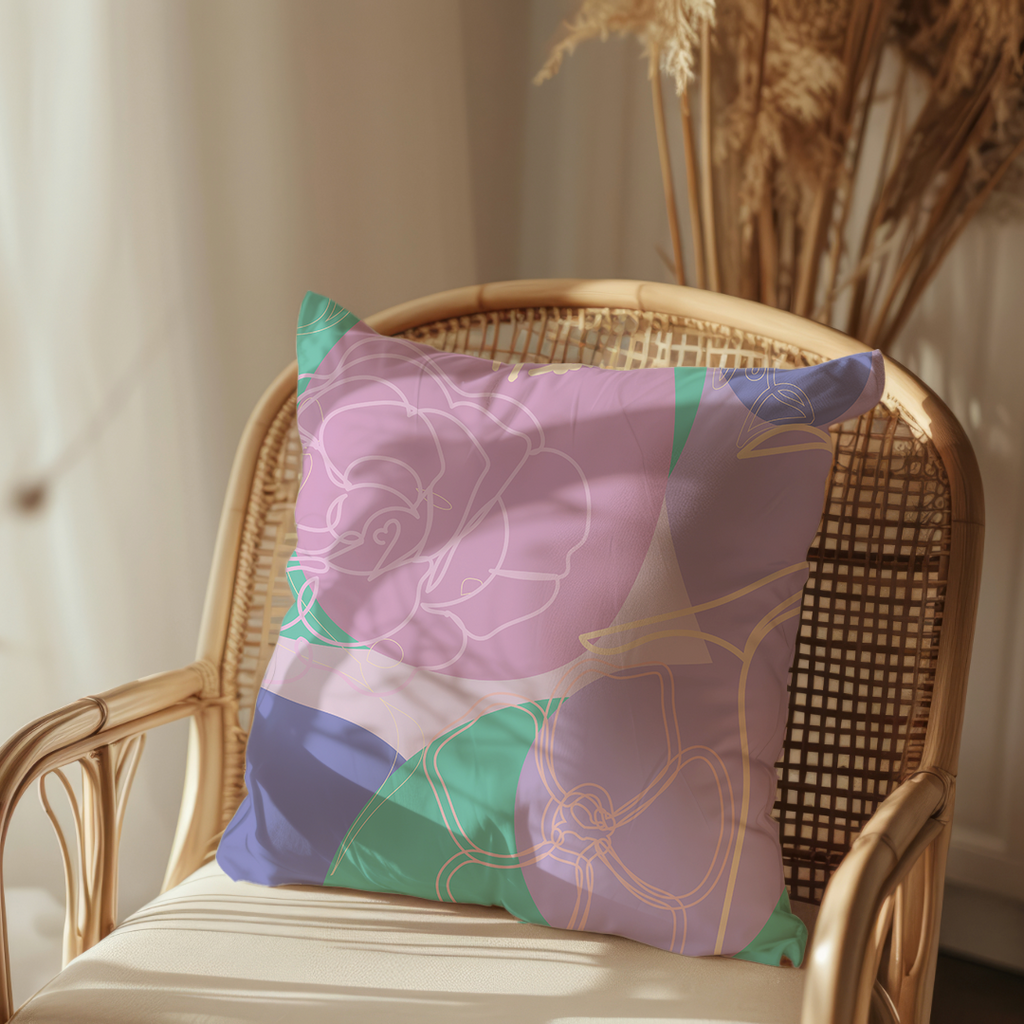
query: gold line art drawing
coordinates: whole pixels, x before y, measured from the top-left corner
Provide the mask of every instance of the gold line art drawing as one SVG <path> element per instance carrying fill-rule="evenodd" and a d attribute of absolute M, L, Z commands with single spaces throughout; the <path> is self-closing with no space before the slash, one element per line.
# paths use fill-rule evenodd
<path fill-rule="evenodd" d="M 533 753 L 549 799 L 541 817 L 542 841 L 524 853 L 534 864 L 549 858 L 574 868 L 577 899 L 568 923 L 559 922 L 572 930 L 586 930 L 595 886 L 595 864 L 600 864 L 635 898 L 649 907 L 670 913 L 672 922 L 671 949 L 681 952 L 686 942 L 687 910 L 703 901 L 715 888 L 725 868 L 736 828 L 733 788 L 723 761 L 715 751 L 705 746 L 682 747 L 675 688 L 667 665 L 651 665 L 616 673 L 616 679 L 625 681 L 654 675 L 659 679 L 667 757 L 660 771 L 634 796 L 617 805 L 607 788 L 594 783 L 578 783 L 569 789 L 559 781 L 554 754 L 555 737 L 563 704 L 554 711 Z M 691 763 L 701 762 L 712 772 L 717 788 L 719 828 L 715 850 L 701 880 L 687 892 L 672 893 L 645 880 L 629 867 L 615 848 L 615 834 L 647 811 Z M 729 822 L 729 838 L 725 840 L 726 818 Z"/>
<path fill-rule="evenodd" d="M 751 633 L 744 650 L 739 682 L 737 704 L 742 762 L 742 801 L 738 825 L 739 829 L 727 886 L 715 949 L 716 955 L 721 955 L 747 826 L 750 794 L 750 757 L 746 716 L 746 687 L 750 666 L 761 642 L 771 631 L 784 622 L 800 614 L 799 603 L 802 597 L 802 587 L 766 614 Z"/>
<path fill-rule="evenodd" d="M 737 454 L 737 458 L 745 459 L 798 452 L 820 450 L 825 451 L 831 456 L 833 450 L 831 436 L 828 431 L 804 424 L 787 424 L 759 433 L 744 443 Z M 798 432 L 808 433 L 818 439 L 814 442 L 767 447 L 764 443 L 774 436 L 794 434 Z"/>
<path fill-rule="evenodd" d="M 723 638 L 691 630 L 666 630 L 648 634 L 622 645 L 613 647 L 599 646 L 592 642 L 597 639 L 634 631 L 644 627 L 687 617 L 733 602 L 773 582 L 809 568 L 808 561 L 802 561 L 768 575 L 740 589 L 710 601 L 619 625 L 589 632 L 580 635 L 580 642 L 590 652 L 607 655 L 623 653 L 659 638 L 670 636 L 698 637 L 722 647 L 741 658 L 740 649 Z"/>
<path fill-rule="evenodd" d="M 478 713 L 446 734 L 440 731 L 421 753 L 421 765 L 447 833 L 457 849 L 439 869 L 433 885 L 438 901 L 458 901 L 452 886 L 458 871 L 472 863 L 502 870 L 522 869 L 549 860 L 572 867 L 576 886 L 575 904 L 565 928 L 587 930 L 598 869 L 605 870 L 640 903 L 671 915 L 671 948 L 683 952 L 688 928 L 687 911 L 710 896 L 727 877 L 715 949 L 722 952 L 740 864 L 750 808 L 750 754 L 745 705 L 749 671 L 762 641 L 775 629 L 799 614 L 800 578 L 794 579 L 797 589 L 769 610 L 752 630 L 742 648 L 707 631 L 677 631 L 677 635 L 697 636 L 730 652 L 738 661 L 736 712 L 739 724 L 741 763 L 741 793 L 736 793 L 726 765 L 713 748 L 696 745 L 684 747 L 680 735 L 676 688 L 668 665 L 651 664 L 625 669 L 599 658 L 587 660 L 567 673 L 549 700 L 518 704 L 514 694 L 490 694 L 471 709 Z M 652 677 L 659 681 L 666 754 L 664 764 L 642 789 L 617 803 L 605 786 L 592 782 L 562 783 L 556 764 L 555 740 L 564 705 L 562 698 L 573 692 L 579 673 L 601 671 L 621 682 Z M 540 816 L 541 836 L 531 847 L 509 853 L 481 848 L 461 822 L 456 798 L 450 789 L 440 762 L 444 747 L 466 731 L 488 711 L 511 707 L 532 717 L 535 739 L 531 753 L 549 798 Z M 640 876 L 616 850 L 615 836 L 649 809 L 691 765 L 711 771 L 718 800 L 718 834 L 714 852 L 698 883 L 685 892 L 672 893 Z M 808 568 L 804 561 L 778 571 L 723 597 L 621 627 L 584 633 L 589 648 L 598 654 L 617 654 L 622 648 L 597 649 L 589 640 L 718 607 Z M 371 809 L 347 838 L 336 862 L 336 868 L 369 819 L 412 779 L 411 774 Z"/>

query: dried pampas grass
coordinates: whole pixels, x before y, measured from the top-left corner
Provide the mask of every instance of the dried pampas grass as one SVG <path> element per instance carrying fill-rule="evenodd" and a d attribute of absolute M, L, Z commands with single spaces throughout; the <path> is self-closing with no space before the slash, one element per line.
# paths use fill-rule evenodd
<path fill-rule="evenodd" d="M 612 34 L 636 36 L 640 40 L 651 69 L 658 67 L 675 80 L 677 94 L 682 94 L 693 78 L 694 50 L 699 44 L 701 31 L 705 24 L 714 24 L 715 10 L 714 0 L 584 0 L 575 18 L 566 24 L 564 36 L 553 48 L 548 60 L 533 81 L 539 84 L 557 73 L 565 56 L 571 55 L 579 43 L 594 38 L 605 40 Z"/>
<path fill-rule="evenodd" d="M 667 74 L 674 80 L 677 95 L 686 103 L 685 93 L 694 76 L 694 50 L 707 35 L 714 22 L 715 0 L 583 0 L 576 17 L 566 25 L 563 37 L 553 48 L 548 60 L 533 81 L 538 85 L 557 73 L 565 56 L 571 55 L 580 42 L 595 38 L 606 40 L 611 34 L 634 35 L 640 40 L 648 65 L 667 216 L 673 250 L 673 272 L 678 284 L 686 283 L 673 175 L 669 153 L 661 73 Z M 698 281 L 704 283 L 703 251 L 695 179 L 691 165 L 694 148 L 691 130 L 684 113 L 684 135 L 687 139 L 688 193 L 695 248 L 701 252 Z"/>
<path fill-rule="evenodd" d="M 1024 188 L 1019 162 L 1024 143 L 1024 5 L 1020 0 L 719 0 L 585 0 L 537 80 L 550 77 L 579 42 L 617 32 L 639 38 L 652 76 L 652 98 L 678 281 L 684 281 L 659 70 L 673 77 L 680 102 L 696 284 L 756 299 L 828 322 L 873 345 L 887 349 L 964 226 L 998 189 Z M 695 131 L 691 91 L 699 70 L 700 131 Z M 1005 199 L 999 209 L 1005 213 L 1015 206 Z"/>

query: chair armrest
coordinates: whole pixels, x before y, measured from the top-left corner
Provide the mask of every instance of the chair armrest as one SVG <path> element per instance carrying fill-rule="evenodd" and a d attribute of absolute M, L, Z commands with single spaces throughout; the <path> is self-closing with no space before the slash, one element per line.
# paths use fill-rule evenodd
<path fill-rule="evenodd" d="M 12 792 L 11 787 L 29 766 L 79 741 L 103 734 L 122 733 L 125 726 L 162 711 L 200 693 L 215 670 L 204 662 L 197 662 L 186 667 L 145 677 L 94 695 L 81 698 L 30 723 L 14 734 L 0 748 L 0 809 Z"/>
<path fill-rule="evenodd" d="M 70 947 L 67 929 L 74 927 L 74 897 L 84 895 L 93 913 L 78 938 L 80 947 L 87 947 L 112 928 L 116 911 L 117 842 L 133 764 L 124 779 L 112 746 L 139 736 L 154 727 L 193 714 L 204 705 L 201 695 L 216 693 L 216 670 L 207 662 L 197 662 L 184 668 L 152 675 L 76 701 L 39 718 L 12 735 L 0 749 L 0 1022 L 7 1021 L 13 1012 L 3 884 L 3 851 L 13 811 L 34 781 L 74 761 L 83 763 L 83 832 L 78 835 L 80 845 L 89 847 L 89 855 L 81 861 L 83 874 L 76 888 L 71 872 L 72 861 L 62 834 L 58 834 L 65 865 L 68 901 L 65 937 L 65 957 Z"/>
<path fill-rule="evenodd" d="M 875 992 L 876 950 L 885 902 L 927 849 L 949 827 L 948 810 L 951 806 L 952 778 L 939 768 L 920 769 L 883 800 L 867 823 L 828 883 L 815 927 L 802 1008 L 801 1024 L 860 1024 L 868 1019 L 870 1005 L 880 997 Z"/>

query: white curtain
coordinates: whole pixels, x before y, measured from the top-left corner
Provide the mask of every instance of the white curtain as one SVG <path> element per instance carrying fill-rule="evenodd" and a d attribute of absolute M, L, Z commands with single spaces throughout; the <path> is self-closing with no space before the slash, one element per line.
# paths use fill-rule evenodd
<path fill-rule="evenodd" d="M 4 734 L 58 705 L 166 666 L 188 663 L 203 587 L 202 557 L 212 545 L 218 456 L 207 443 L 218 419 L 201 384 L 212 377 L 203 295 L 194 255 L 187 169 L 191 140 L 180 112 L 180 66 L 168 9 L 153 3 L 112 4 L 43 1 L 0 5 L 0 406 L 2 506 L 0 513 L 0 677 L 4 681 L 0 720 Z M 56 899 L 63 891 L 57 847 L 36 800 L 28 798 L 16 816 L 4 859 L 8 882 L 15 890 L 10 917 L 17 997 L 26 996 L 59 962 Z M 123 878 L 127 898 L 158 876 L 158 843 L 168 833 L 167 808 L 182 774 L 159 765 L 179 729 L 155 738 L 130 824 L 130 843 L 141 848 L 140 867 Z M 19 509 L 14 495 L 34 491 L 40 503 L 36 509 Z"/>
<path fill-rule="evenodd" d="M 0 0 L 0 580 L 0 734 L 85 694 L 191 661 L 224 484 L 241 426 L 262 389 L 293 356 L 294 317 L 306 288 L 321 290 L 365 314 L 406 298 L 475 281 L 460 9 L 456 0 L 340 4 L 275 0 Z M 62 875 L 56 844 L 36 800 L 27 798 L 16 815 L 5 856 L 17 999 L 25 998 L 58 966 Z M 184 730 L 179 725 L 151 735 L 125 826 L 120 909 L 130 911 L 156 892 L 167 856 L 182 785 Z M 49 482 L 41 506 L 26 512 L 11 501 L 41 480 Z"/>
<path fill-rule="evenodd" d="M 0 580 L 0 734 L 78 696 L 191 660 L 224 482 L 240 428 L 261 390 L 291 357 L 296 310 L 306 288 L 322 291 L 363 315 L 408 298 L 481 280 L 545 276 L 669 277 L 656 248 L 669 248 L 645 71 L 634 40 L 587 44 L 542 88 L 528 85 L 570 0 L 0 0 Z M 901 354 L 952 403 L 973 437 L 990 491 L 990 556 L 964 750 L 958 844 L 951 863 L 958 878 L 1023 898 L 1024 856 L 1024 598 L 1021 594 L 1024 408 L 1015 396 L 1024 372 L 1017 335 L 1024 299 L 1013 274 L 1024 253 L 1022 225 L 978 224 L 967 236 L 908 327 Z M 54 968 L 62 880 L 56 845 L 35 800 L 25 800 L 8 841 L 5 866 L 16 938 L 16 993 L 23 998 Z M 120 908 L 130 912 L 159 887 L 180 796 L 185 732 L 169 727 L 151 736 L 126 826 Z M 32 513 L 15 509 L 11 493 L 49 479 L 46 501 Z"/>

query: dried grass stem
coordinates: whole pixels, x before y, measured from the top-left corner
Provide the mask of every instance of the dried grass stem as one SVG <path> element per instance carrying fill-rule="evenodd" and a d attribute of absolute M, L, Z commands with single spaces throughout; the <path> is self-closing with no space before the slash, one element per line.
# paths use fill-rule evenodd
<path fill-rule="evenodd" d="M 1024 179 L 1024 5 L 1018 0 L 685 0 L 585 0 L 537 78 L 549 77 L 580 41 L 616 33 L 636 35 L 650 63 L 656 134 L 677 281 L 683 281 L 682 246 L 660 72 L 674 76 L 679 102 L 696 284 L 716 291 L 726 290 L 829 322 L 882 349 L 889 347 L 963 228 L 1003 181 Z M 689 84 L 699 67 L 700 131 L 695 133 Z M 876 126 L 882 143 L 880 158 L 863 159 Z M 848 303 L 835 301 L 852 287 Z"/>

